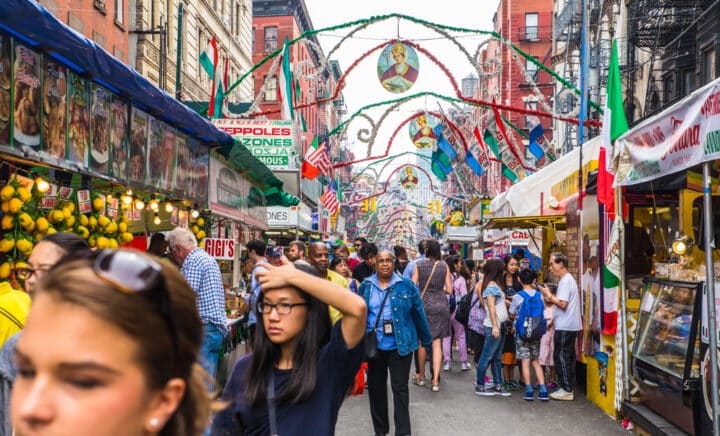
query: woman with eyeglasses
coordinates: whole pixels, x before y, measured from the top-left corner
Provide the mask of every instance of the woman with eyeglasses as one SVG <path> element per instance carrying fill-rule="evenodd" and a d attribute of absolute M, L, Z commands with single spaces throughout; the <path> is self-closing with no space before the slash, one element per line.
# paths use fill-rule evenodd
<path fill-rule="evenodd" d="M 32 309 L 15 351 L 18 373 L 12 395 L 11 414 L 16 435 L 35 434 L 73 434 L 90 431 L 93 435 L 201 435 L 206 427 L 210 402 L 203 381 L 204 372 L 196 363 L 202 339 L 202 324 L 196 308 L 195 295 L 176 267 L 139 252 L 126 250 L 100 250 L 60 262 L 37 282 Z"/>
<path fill-rule="evenodd" d="M 341 286 L 303 272 L 283 258 L 283 266 L 266 265 L 267 270 L 255 272 L 262 289 L 257 305 L 258 324 L 252 353 L 238 361 L 224 389 L 223 397 L 230 405 L 214 418 L 213 435 L 330 435 L 334 434 L 339 409 L 362 362 L 367 309 L 361 296 L 350 293 Z M 331 326 L 327 305 L 333 306 L 343 314 L 342 319 Z"/>

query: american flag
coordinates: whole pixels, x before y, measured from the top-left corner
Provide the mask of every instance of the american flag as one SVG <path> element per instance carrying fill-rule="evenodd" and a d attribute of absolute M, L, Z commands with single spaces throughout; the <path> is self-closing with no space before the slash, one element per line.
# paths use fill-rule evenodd
<path fill-rule="evenodd" d="M 340 205 L 337 194 L 337 183 L 333 179 L 328 186 L 326 190 L 322 195 L 320 199 L 326 209 L 333 215 L 338 211 Z"/>
<path fill-rule="evenodd" d="M 331 171 L 330 152 L 329 139 L 326 134 L 323 138 L 322 143 L 315 148 L 311 147 L 305 160 L 311 165 L 319 170 L 321 174 L 330 175 Z"/>

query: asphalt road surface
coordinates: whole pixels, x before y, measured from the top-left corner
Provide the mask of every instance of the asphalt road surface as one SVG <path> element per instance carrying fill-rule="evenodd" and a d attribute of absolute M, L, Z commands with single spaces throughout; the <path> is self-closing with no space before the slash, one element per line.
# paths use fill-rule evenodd
<path fill-rule="evenodd" d="M 521 388 L 513 392 L 511 397 L 482 397 L 475 395 L 473 385 L 475 370 L 461 372 L 459 363 L 455 361 L 451 372 L 441 372 L 441 392 L 431 393 L 430 383 L 420 387 L 410 383 L 410 409 L 412 432 L 414 436 L 461 435 L 580 435 L 584 436 L 630 434 L 623 430 L 619 422 L 610 417 L 583 396 L 581 389 L 576 390 L 575 400 L 571 402 L 554 401 L 544 402 L 536 401 L 530 402 L 521 399 L 524 392 Z M 347 398 L 340 410 L 336 430 L 338 436 L 370 436 L 374 434 L 366 391 L 364 395 Z M 392 394 L 388 383 L 389 406 L 389 416 L 392 424 Z M 394 426 L 391 424 L 390 435 L 394 434 Z"/>

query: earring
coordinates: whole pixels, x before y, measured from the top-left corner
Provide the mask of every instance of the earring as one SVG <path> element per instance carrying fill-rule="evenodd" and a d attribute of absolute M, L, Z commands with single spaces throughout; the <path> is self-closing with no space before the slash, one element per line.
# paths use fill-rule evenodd
<path fill-rule="evenodd" d="M 150 419 L 149 423 L 151 427 L 157 427 L 159 424 L 159 419 L 155 417 L 154 417 Z"/>

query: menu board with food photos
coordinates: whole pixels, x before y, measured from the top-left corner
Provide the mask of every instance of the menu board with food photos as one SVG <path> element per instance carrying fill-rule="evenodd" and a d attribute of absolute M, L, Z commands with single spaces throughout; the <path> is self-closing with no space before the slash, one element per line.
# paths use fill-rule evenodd
<path fill-rule="evenodd" d="M 129 141 L 129 156 L 128 181 L 140 184 L 144 183 L 145 177 L 145 153 L 148 131 L 148 115 L 139 109 L 132 107 L 130 130 L 131 134 Z"/>
<path fill-rule="evenodd" d="M 149 131 L 147 144 L 145 181 L 146 185 L 157 188 L 161 188 L 161 170 L 163 165 L 162 160 L 162 141 L 164 137 L 164 123 L 153 117 L 149 117 Z"/>
<path fill-rule="evenodd" d="M 28 146 L 38 149 L 40 144 L 40 108 L 41 104 L 40 93 L 40 73 L 41 67 L 39 54 L 24 45 L 15 43 L 14 77 L 14 127 L 13 134 L 15 146 Z"/>
<path fill-rule="evenodd" d="M 67 106 L 67 72 L 66 68 L 51 58 L 45 56 L 43 66 L 43 104 L 42 128 L 43 150 L 50 156 L 59 160 L 64 160 L 66 151 L 66 138 L 67 126 L 66 122 Z"/>
<path fill-rule="evenodd" d="M 188 138 L 184 135 L 179 133 L 176 137 L 177 151 L 177 156 L 175 168 L 175 176 L 174 189 L 176 194 L 181 196 L 185 194 L 188 186 L 188 180 L 190 176 L 190 167 L 191 163 L 190 158 L 190 154 L 188 146 Z"/>
<path fill-rule="evenodd" d="M 10 98 L 11 76 L 11 41 L 9 37 L 0 33 L 0 145 L 9 145 L 10 141 L 10 117 L 11 109 Z"/>
<path fill-rule="evenodd" d="M 118 179 L 123 180 L 127 178 L 129 144 L 128 135 L 128 104 L 118 97 L 113 96 L 110 107 L 111 130 L 110 139 L 111 143 L 110 150 L 111 155 L 110 175 Z"/>
<path fill-rule="evenodd" d="M 172 127 L 166 126 L 164 132 L 162 147 L 162 168 L 160 188 L 169 191 L 173 189 L 173 184 L 175 176 L 175 166 L 177 150 L 176 137 L 176 131 Z"/>
<path fill-rule="evenodd" d="M 91 141 L 92 145 L 90 149 L 90 168 L 104 174 L 108 172 L 109 148 L 110 118 L 109 120 L 111 98 L 110 93 L 106 90 L 99 86 L 93 85 L 91 89 Z"/>
<path fill-rule="evenodd" d="M 73 72 L 69 72 L 69 82 L 70 86 L 69 93 L 68 139 L 67 156 L 67 160 L 78 164 L 82 167 L 88 167 L 89 125 L 89 116 L 87 84 L 86 80 Z"/>
<path fill-rule="evenodd" d="M 190 176 L 188 184 L 188 189 L 189 193 L 194 199 L 200 203 L 205 203 L 207 199 L 209 162 L 209 152 L 207 148 L 194 139 L 188 140 L 188 147 L 190 150 L 191 163 Z"/>

